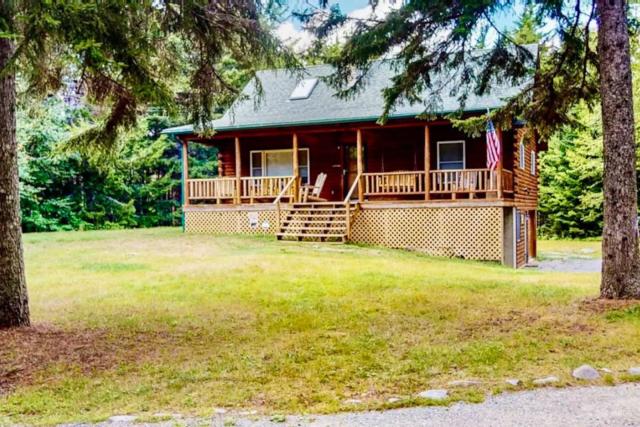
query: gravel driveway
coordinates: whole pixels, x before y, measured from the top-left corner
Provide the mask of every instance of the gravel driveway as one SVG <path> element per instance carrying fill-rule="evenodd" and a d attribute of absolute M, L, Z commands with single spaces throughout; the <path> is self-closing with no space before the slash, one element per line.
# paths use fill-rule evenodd
<path fill-rule="evenodd" d="M 557 259 L 541 260 L 537 261 L 537 268 L 542 271 L 566 272 L 575 273 L 601 273 L 602 263 L 601 259 L 590 259 L 569 258 L 565 259 Z"/>
<path fill-rule="evenodd" d="M 640 426 L 640 384 L 626 384 L 612 387 L 591 387 L 556 389 L 551 388 L 513 393 L 507 393 L 488 398 L 485 402 L 479 404 L 459 403 L 448 407 L 426 407 L 399 409 L 380 412 L 357 412 L 328 415 L 296 417 L 290 416 L 283 422 L 273 422 L 268 419 L 253 420 L 234 417 L 230 414 L 220 415 L 212 420 L 182 420 L 181 425 L 196 425 L 258 427 L 296 426 L 333 427 L 363 427 L 468 426 L 472 427 L 495 426 L 533 426 L 537 427 L 552 426 Z M 172 422 L 168 423 L 155 424 L 154 427 L 176 425 Z M 123 426 L 127 424 L 104 423 L 103 426 Z"/>

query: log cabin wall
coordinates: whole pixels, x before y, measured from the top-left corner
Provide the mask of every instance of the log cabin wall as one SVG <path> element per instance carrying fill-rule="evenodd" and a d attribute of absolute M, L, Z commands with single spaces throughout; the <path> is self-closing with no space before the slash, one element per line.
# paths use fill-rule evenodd
<path fill-rule="evenodd" d="M 363 142 L 365 154 L 365 172 L 421 171 L 424 170 L 424 127 L 410 128 L 382 129 L 368 130 L 363 131 Z"/>
<path fill-rule="evenodd" d="M 527 258 L 536 256 L 537 229 L 536 224 L 536 210 L 538 198 L 538 169 L 537 152 L 535 136 L 525 128 L 517 128 L 514 133 L 512 141 L 513 153 L 514 189 L 514 198 L 516 213 L 520 217 L 516 224 L 516 263 L 519 268 L 528 262 Z M 523 165 L 521 161 L 520 143 L 523 143 L 524 151 Z M 532 160 L 536 161 L 532 165 Z"/>
<path fill-rule="evenodd" d="M 527 210 L 536 209 L 538 197 L 538 170 L 537 159 L 534 166 L 534 174 L 531 170 L 532 151 L 537 158 L 535 138 L 526 128 L 520 128 L 515 130 L 515 138 L 512 138 L 512 143 L 513 157 L 512 166 L 514 173 L 514 196 L 516 205 L 518 208 Z M 521 167 L 520 158 L 520 145 L 521 141 L 524 145 L 524 167 Z"/>
<path fill-rule="evenodd" d="M 213 144 L 218 147 L 218 162 L 219 172 L 220 176 L 227 177 L 235 177 L 235 167 L 234 144 L 233 140 L 228 140 L 223 140 L 217 141 Z"/>
<path fill-rule="evenodd" d="M 450 125 L 446 126 L 434 126 L 430 127 L 431 143 L 430 157 L 431 161 L 431 170 L 438 170 L 438 141 L 448 141 L 465 140 L 465 153 L 466 169 L 486 168 L 486 148 L 484 135 L 477 137 L 470 137 L 463 132 L 454 128 Z"/>

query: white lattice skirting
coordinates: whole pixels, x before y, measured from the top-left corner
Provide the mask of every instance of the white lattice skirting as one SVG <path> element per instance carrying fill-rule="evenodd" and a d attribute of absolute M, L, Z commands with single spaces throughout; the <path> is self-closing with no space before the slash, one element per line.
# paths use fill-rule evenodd
<path fill-rule="evenodd" d="M 503 243 L 503 209 L 499 207 L 387 207 L 383 208 L 365 207 L 357 213 L 351 229 L 351 242 L 369 244 L 387 247 L 417 250 L 436 256 L 460 257 L 468 259 L 501 261 L 502 257 Z M 257 209 L 201 209 L 185 211 L 185 231 L 192 233 L 231 234 L 253 234 L 272 235 L 277 232 L 277 211 L 270 209 Z"/>
<path fill-rule="evenodd" d="M 502 254 L 503 209 L 498 207 L 486 207 L 406 208 L 367 208 L 360 211 L 356 217 L 352 229 L 351 241 L 388 247 L 418 250 L 436 256 L 453 256 L 469 259 L 501 261 Z"/>

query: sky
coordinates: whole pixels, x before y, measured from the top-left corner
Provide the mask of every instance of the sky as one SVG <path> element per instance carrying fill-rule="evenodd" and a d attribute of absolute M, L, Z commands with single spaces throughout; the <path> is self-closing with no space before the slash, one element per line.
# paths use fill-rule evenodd
<path fill-rule="evenodd" d="M 286 43 L 298 51 L 303 51 L 310 46 L 313 40 L 313 36 L 304 30 L 296 19 L 290 18 L 280 24 L 276 30 L 276 35 Z M 368 0 L 329 0 L 329 5 L 338 4 L 343 12 L 355 17 L 360 17 L 364 18 L 371 15 L 372 11 Z M 517 10 L 505 11 L 494 18 L 494 23 L 504 31 L 510 30 L 515 26 L 516 18 L 521 12 L 523 8 L 519 1 L 514 8 Z M 392 9 L 400 4 L 403 0 L 378 0 L 378 5 L 375 12 L 378 17 L 384 16 Z M 318 0 L 289 0 L 288 2 L 290 11 L 303 10 L 310 7 L 316 7 L 320 4 Z M 337 33 L 336 38 L 342 42 L 349 30 L 348 26 Z"/>
<path fill-rule="evenodd" d="M 402 0 L 378 0 L 378 4 L 374 12 L 373 12 L 368 0 L 329 0 L 329 5 L 338 4 L 342 12 L 354 17 L 365 18 L 369 17 L 373 13 L 379 17 L 385 16 L 394 6 L 395 4 L 399 5 Z M 281 23 L 276 30 L 276 35 L 287 44 L 291 46 L 298 51 L 303 51 L 311 45 L 313 37 L 310 33 L 301 28 L 300 22 L 293 18 L 290 18 Z M 290 11 L 298 11 L 319 6 L 319 0 L 290 0 L 288 2 Z M 338 30 L 336 37 L 337 41 L 344 41 L 345 36 L 349 33 L 350 28 L 353 24 L 346 24 L 342 29 Z"/>

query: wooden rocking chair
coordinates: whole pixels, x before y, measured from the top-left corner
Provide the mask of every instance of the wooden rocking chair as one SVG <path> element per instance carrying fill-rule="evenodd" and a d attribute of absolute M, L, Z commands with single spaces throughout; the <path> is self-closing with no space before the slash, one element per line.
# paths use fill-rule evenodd
<path fill-rule="evenodd" d="M 314 185 L 305 185 L 301 186 L 301 200 L 303 203 L 310 202 L 326 202 L 327 200 L 320 197 L 323 188 L 328 174 L 323 173 L 319 173 L 317 177 Z"/>

